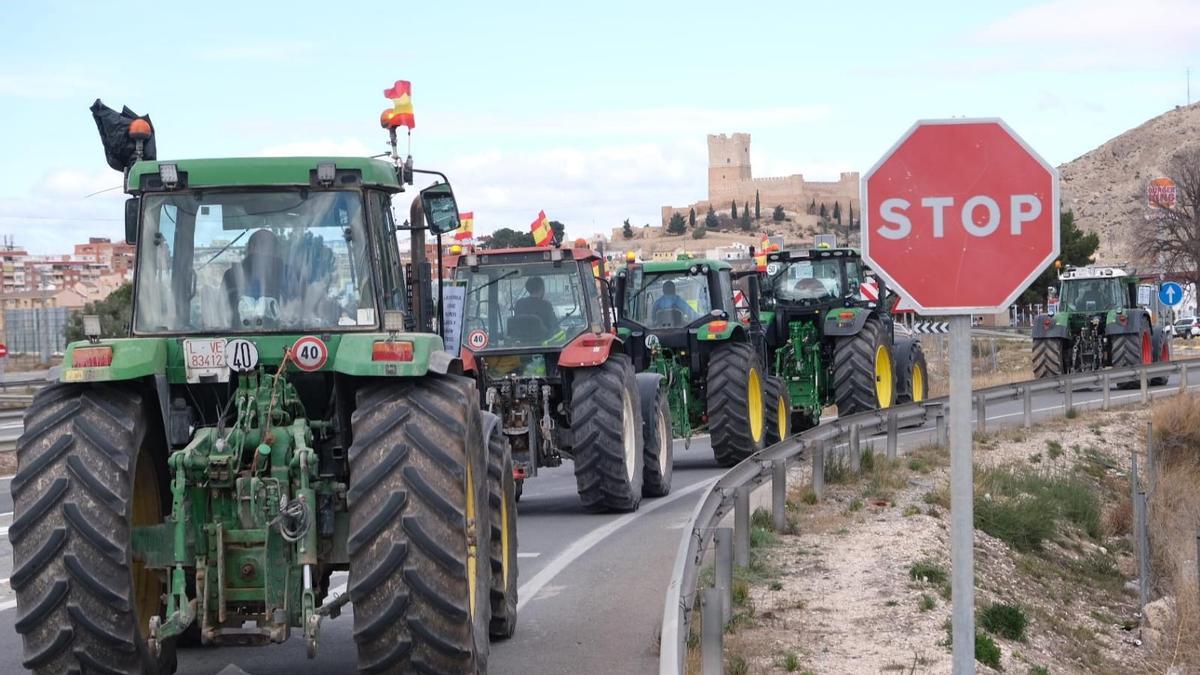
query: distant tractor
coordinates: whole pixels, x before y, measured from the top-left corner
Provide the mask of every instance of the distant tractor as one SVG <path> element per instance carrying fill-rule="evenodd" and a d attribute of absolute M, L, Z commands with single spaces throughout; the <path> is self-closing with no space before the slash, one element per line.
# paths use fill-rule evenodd
<path fill-rule="evenodd" d="M 763 333 L 757 321 L 757 293 L 750 294 L 753 304 L 745 324 L 740 322 L 734 296 L 732 268 L 727 262 L 693 259 L 671 261 L 630 263 L 616 275 L 615 291 L 619 333 L 627 339 L 624 347 L 638 370 L 661 375 L 662 394 L 669 404 L 673 435 L 688 442 L 692 434 L 703 427 L 709 429 L 712 449 L 718 464 L 728 467 L 788 435 L 787 392 L 781 379 L 768 377 L 763 365 Z"/>
<path fill-rule="evenodd" d="M 127 242 L 138 244 L 130 336 L 102 338 L 97 317 L 83 319 L 87 339 L 67 346 L 60 381 L 39 392 L 26 412 L 12 485 L 15 517 L 8 531 L 15 565 L 9 582 L 16 593 L 25 667 L 37 673 L 171 673 L 176 668 L 176 649 L 183 641 L 219 647 L 265 645 L 303 636 L 310 659 L 318 650 L 321 622 L 352 602 L 356 668 L 363 672 L 485 672 L 490 638 L 511 636 L 516 617 L 516 536 L 508 448 L 492 417 L 480 411 L 475 386 L 430 327 L 432 318 L 407 296 L 429 297 L 429 284 L 406 288 L 391 206 L 412 182 L 412 164 L 346 157 L 159 160 L 144 155 L 153 130 L 144 118 L 116 120 L 98 117 L 107 152 L 125 172 Z M 425 229 L 439 235 L 458 227 L 457 205 L 444 176 L 412 202 L 413 255 L 420 267 Z M 337 594 L 331 576 L 349 571 L 349 587 Z"/>
<path fill-rule="evenodd" d="M 1034 374 L 1039 378 L 1049 378 L 1071 373 L 1097 371 L 1109 366 L 1118 368 L 1170 360 L 1170 340 L 1165 328 L 1155 325 L 1152 312 L 1138 304 L 1139 281 L 1137 277 L 1118 267 L 1089 266 L 1085 267 L 1068 267 L 1059 274 L 1059 287 L 1050 289 L 1057 298 L 1057 312 L 1037 316 L 1032 327 L 1032 354 Z M 1152 384 L 1165 384 L 1165 377 L 1152 378 Z M 1133 387 L 1133 383 L 1122 383 L 1121 387 Z"/>
<path fill-rule="evenodd" d="M 839 415 L 849 415 L 907 402 L 924 400 L 928 392 L 928 370 L 920 341 L 911 337 L 896 339 L 894 323 L 885 306 L 892 300 L 885 285 L 878 281 L 874 298 L 864 294 L 862 286 L 867 279 L 867 271 L 857 249 L 825 247 L 768 252 L 763 276 L 761 321 L 764 327 L 771 373 L 787 382 L 793 431 L 802 431 L 818 424 L 823 408 L 836 404 Z"/>
<path fill-rule="evenodd" d="M 452 259 L 453 283 L 464 290 L 462 354 L 465 371 L 476 378 L 485 409 L 501 417 L 503 432 L 511 444 L 518 495 L 540 468 L 560 466 L 564 458 L 573 460 L 578 493 L 586 511 L 636 511 L 643 497 L 658 497 L 670 492 L 672 461 L 668 413 L 658 394 L 658 375 L 637 374 L 611 324 L 612 310 L 608 293 L 592 267 L 602 264 L 602 257 L 587 247 L 561 248 L 556 246 L 492 250 L 470 250 Z"/>

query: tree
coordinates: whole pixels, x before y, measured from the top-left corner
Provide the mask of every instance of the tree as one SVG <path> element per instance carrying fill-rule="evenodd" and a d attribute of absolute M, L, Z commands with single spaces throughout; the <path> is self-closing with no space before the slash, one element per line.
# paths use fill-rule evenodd
<path fill-rule="evenodd" d="M 684 233 L 687 229 L 686 221 L 680 213 L 677 212 L 672 214 L 668 224 L 667 231 L 669 234 L 680 235 Z"/>
<path fill-rule="evenodd" d="M 832 218 L 839 227 L 842 223 L 840 204 L 840 202 L 835 201 L 835 204 L 833 208 Z"/>
<path fill-rule="evenodd" d="M 760 197 L 759 192 L 760 191 L 756 190 L 756 194 L 754 214 L 754 219 L 757 221 L 761 219 L 760 202 Z"/>
<path fill-rule="evenodd" d="M 719 220 L 714 211 L 710 205 L 704 221 L 704 227 L 709 230 L 718 229 L 720 224 Z"/>
<path fill-rule="evenodd" d="M 821 218 L 826 218 L 828 214 L 825 204 L 822 202 L 819 207 L 818 214 Z"/>
<path fill-rule="evenodd" d="M 692 238 L 697 240 L 705 237 L 707 233 L 707 229 L 702 226 L 701 227 L 694 229 L 692 233 Z"/>
<path fill-rule="evenodd" d="M 64 329 L 64 334 L 68 342 L 79 341 L 85 339 L 82 319 L 84 315 L 96 315 L 100 317 L 101 338 L 120 338 L 129 336 L 132 313 L 132 284 L 126 283 L 115 290 L 105 298 L 85 305 L 82 311 L 72 313 L 68 322 Z"/>
<path fill-rule="evenodd" d="M 847 216 L 847 224 L 850 228 L 854 226 L 854 215 L 852 203 L 848 201 Z"/>
<path fill-rule="evenodd" d="M 626 239 L 632 239 L 634 235 L 631 224 L 628 218 L 624 220 L 622 228 L 622 236 Z"/>
<path fill-rule="evenodd" d="M 807 215 L 816 215 L 817 211 L 817 206 L 814 198 L 810 204 L 807 210 Z"/>
<path fill-rule="evenodd" d="M 1100 242 L 1097 233 L 1086 233 L 1074 224 L 1073 211 L 1067 210 L 1060 215 L 1060 260 L 1063 265 L 1082 266 L 1090 264 Z M 1047 287 L 1057 284 L 1058 271 L 1052 262 L 1041 273 L 1022 293 L 1017 300 L 1018 304 L 1041 304 L 1046 302 Z"/>
<path fill-rule="evenodd" d="M 553 232 L 554 242 L 561 245 L 564 241 L 565 237 L 565 225 L 559 221 L 553 220 L 548 222 Z"/>
<path fill-rule="evenodd" d="M 695 229 L 697 220 L 695 211 L 694 207 L 689 208 L 688 226 Z"/>
<path fill-rule="evenodd" d="M 1175 183 L 1176 201 L 1174 205 L 1159 204 L 1152 212 L 1152 216 L 1136 226 L 1135 239 L 1144 258 L 1154 267 L 1161 267 L 1188 282 L 1200 284 L 1200 145 L 1192 145 L 1173 155 L 1167 164 L 1167 176 Z"/>
<path fill-rule="evenodd" d="M 736 200 L 731 201 L 731 219 L 738 220 L 738 212 L 736 204 Z"/>
<path fill-rule="evenodd" d="M 492 249 L 526 247 L 534 246 L 533 235 L 529 232 L 523 232 L 507 228 L 499 228 L 492 234 L 490 239 L 482 243 L 481 248 L 488 249 Z"/>
<path fill-rule="evenodd" d="M 774 209 L 773 215 L 772 217 L 775 222 L 782 222 L 785 218 L 785 213 L 783 208 L 781 205 L 777 205 Z"/>
<path fill-rule="evenodd" d="M 751 222 L 749 209 L 747 203 L 746 208 L 743 209 L 740 224 L 741 229 L 745 231 L 750 231 L 753 227 Z"/>

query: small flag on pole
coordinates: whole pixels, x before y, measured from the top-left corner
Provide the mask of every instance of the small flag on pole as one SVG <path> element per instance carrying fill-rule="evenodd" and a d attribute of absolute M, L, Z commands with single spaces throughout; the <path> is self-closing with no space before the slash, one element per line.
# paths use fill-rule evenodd
<path fill-rule="evenodd" d="M 457 240 L 468 240 L 473 238 L 473 212 L 460 212 L 460 226 L 453 236 Z"/>
<path fill-rule="evenodd" d="M 392 87 L 384 91 L 384 95 L 393 101 L 393 109 L 384 111 L 381 117 L 381 123 L 386 127 L 392 128 L 400 126 L 408 127 L 411 131 L 415 126 L 415 119 L 411 96 L 411 82 L 403 80 L 397 80 Z"/>
<path fill-rule="evenodd" d="M 535 245 L 538 246 L 549 246 L 552 244 L 554 235 L 544 210 L 539 212 L 538 217 L 530 226 Z"/>

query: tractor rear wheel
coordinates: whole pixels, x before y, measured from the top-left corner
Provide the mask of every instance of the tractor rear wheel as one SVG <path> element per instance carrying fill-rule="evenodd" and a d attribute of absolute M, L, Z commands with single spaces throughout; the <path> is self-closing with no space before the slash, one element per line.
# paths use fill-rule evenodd
<path fill-rule="evenodd" d="M 764 397 L 764 376 L 753 347 L 746 343 L 727 343 L 717 348 L 711 355 L 706 385 L 708 422 L 710 429 L 710 439 L 716 462 L 722 466 L 732 466 L 764 447 L 766 432 Z"/>
<path fill-rule="evenodd" d="M 895 399 L 896 387 L 892 346 L 881 321 L 873 317 L 866 321 L 861 330 L 853 336 L 839 337 L 835 343 L 833 371 L 833 386 L 839 417 L 892 406 Z"/>
<path fill-rule="evenodd" d="M 36 673 L 97 672 L 158 673 L 175 671 L 174 644 L 164 645 L 157 663 L 151 655 L 146 642 L 149 619 L 162 611 L 163 576 L 156 570 L 149 570 L 133 557 L 132 528 L 163 521 L 164 469 L 149 450 L 148 413 L 141 396 L 128 387 L 54 384 L 39 392 L 25 414 L 25 430 L 17 444 L 18 470 L 11 484 L 15 516 L 8 532 L 13 548 L 13 569 L 10 579 L 20 609 L 14 625 L 24 642 L 24 666 Z"/>
<path fill-rule="evenodd" d="M 780 377 L 768 377 L 766 383 L 765 398 L 766 445 L 772 445 L 788 438 L 791 432 L 791 405 L 790 394 L 786 382 Z"/>
<path fill-rule="evenodd" d="M 921 402 L 928 397 L 928 367 L 921 343 L 917 338 L 905 338 L 896 342 L 895 347 L 897 382 L 896 403 Z"/>
<path fill-rule="evenodd" d="M 490 615 L 490 528 L 488 524 L 487 457 L 474 381 L 456 376 L 429 375 L 420 379 L 391 381 L 365 386 L 357 392 L 357 407 L 351 418 L 353 442 L 349 452 L 351 471 L 347 498 L 349 513 L 350 596 L 353 603 L 353 637 L 357 647 L 359 670 L 364 673 L 429 671 L 471 673 L 486 672 Z"/>
<path fill-rule="evenodd" d="M 1065 341 L 1058 338 L 1039 338 L 1032 341 L 1032 359 L 1035 378 L 1054 378 L 1062 376 L 1065 372 Z"/>
<path fill-rule="evenodd" d="M 485 423 L 488 441 L 488 498 L 490 518 L 491 619 L 489 633 L 494 640 L 510 639 L 515 630 L 517 616 L 518 582 L 516 503 L 516 493 L 512 459 L 509 444 L 497 417 L 492 416 L 492 424 Z"/>
<path fill-rule="evenodd" d="M 643 482 L 643 430 L 640 405 L 637 394 L 634 371 L 628 356 L 615 353 L 600 365 L 576 370 L 572 384 L 571 413 L 575 470 L 578 492 L 585 510 L 596 512 L 608 510 L 633 512 L 640 505 Z"/>
<path fill-rule="evenodd" d="M 1156 363 L 1165 363 L 1171 361 L 1170 344 L 1170 338 L 1162 328 L 1155 328 L 1153 334 L 1154 350 L 1153 361 Z M 1149 378 L 1148 384 L 1152 386 L 1159 386 L 1167 384 L 1168 380 L 1166 375 Z"/>
<path fill-rule="evenodd" d="M 1153 362 L 1153 347 L 1151 333 L 1147 328 L 1137 333 L 1120 334 L 1113 337 L 1110 343 L 1112 368 L 1125 368 Z M 1120 389 L 1133 389 L 1141 386 L 1137 380 L 1121 382 L 1116 386 Z"/>
<path fill-rule="evenodd" d="M 656 385 L 651 388 L 640 388 L 644 433 L 644 477 L 642 491 L 643 497 L 662 497 L 670 493 L 673 471 L 673 443 L 671 418 L 667 400 L 667 393 Z"/>

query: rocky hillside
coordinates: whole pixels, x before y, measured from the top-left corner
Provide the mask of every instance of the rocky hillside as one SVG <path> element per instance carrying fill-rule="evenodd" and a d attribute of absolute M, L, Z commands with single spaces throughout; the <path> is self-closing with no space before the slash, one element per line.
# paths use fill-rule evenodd
<path fill-rule="evenodd" d="M 1097 232 L 1102 240 L 1096 261 L 1104 263 L 1137 262 L 1135 242 L 1131 238 L 1132 224 L 1146 218 L 1146 186 L 1149 181 L 1163 175 L 1168 159 L 1183 146 L 1192 143 L 1200 143 L 1200 103 L 1189 106 L 1180 106 L 1122 134 L 1078 158 L 1060 166 L 1063 207 L 1074 209 L 1077 223 L 1087 230 Z"/>

